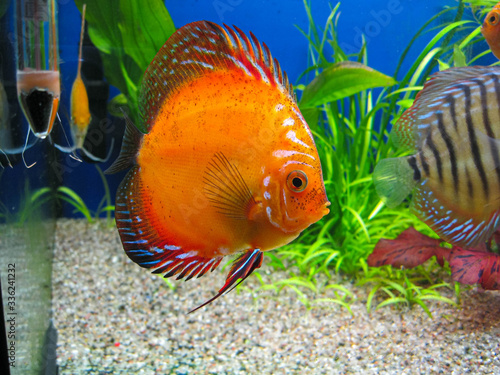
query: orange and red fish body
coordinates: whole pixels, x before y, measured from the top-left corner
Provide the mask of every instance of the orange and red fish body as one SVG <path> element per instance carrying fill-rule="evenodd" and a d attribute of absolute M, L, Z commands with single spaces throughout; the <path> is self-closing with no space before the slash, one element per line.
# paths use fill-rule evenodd
<path fill-rule="evenodd" d="M 81 149 L 83 148 L 83 143 L 91 120 L 91 116 L 89 110 L 89 101 L 85 85 L 81 77 L 82 48 L 85 20 L 86 4 L 84 4 L 82 8 L 82 17 L 80 38 L 77 76 L 73 84 L 71 94 L 71 124 L 76 140 L 76 148 Z"/>
<path fill-rule="evenodd" d="M 416 98 L 412 107 L 406 111 L 390 133 L 394 144 L 415 150 L 415 154 L 405 157 L 382 160 L 374 169 L 374 182 L 379 194 L 390 207 L 402 202 L 404 198 L 413 192 L 412 211 L 444 240 L 457 246 L 470 249 L 480 246 L 489 240 L 500 224 L 500 69 L 496 67 L 476 67 L 451 68 L 433 75 Z"/>
<path fill-rule="evenodd" d="M 266 46 L 262 46 L 252 34 L 250 39 L 238 29 L 224 28 L 210 22 L 202 21 L 186 25 L 175 33 L 160 50 L 145 73 L 141 89 L 140 108 L 147 133 L 143 135 L 128 123 L 120 157 L 109 170 L 113 172 L 134 164 L 119 188 L 116 201 L 116 220 L 123 246 L 129 257 L 140 265 L 168 277 L 178 275 L 177 279 L 198 277 L 216 268 L 224 256 L 244 252 L 233 265 L 225 284 L 210 302 L 234 286 L 238 279 L 243 279 L 262 264 L 262 252 L 285 245 L 297 237 L 300 232 L 329 212 L 319 159 L 312 135 L 297 106 L 291 86 Z"/>
<path fill-rule="evenodd" d="M 494 7 L 486 16 L 481 29 L 481 32 L 488 44 L 493 54 L 500 60 L 500 3 L 497 3 Z"/>

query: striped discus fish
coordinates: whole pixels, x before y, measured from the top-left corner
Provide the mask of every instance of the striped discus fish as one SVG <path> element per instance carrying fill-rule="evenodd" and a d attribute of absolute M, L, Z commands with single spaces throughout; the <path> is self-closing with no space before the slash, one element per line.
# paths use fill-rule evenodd
<path fill-rule="evenodd" d="M 397 206 L 413 191 L 411 210 L 444 240 L 458 246 L 472 248 L 489 239 L 499 225 L 500 193 L 500 69 L 496 67 L 478 67 L 452 68 L 433 75 L 418 95 L 412 107 L 405 112 L 392 131 L 391 136 L 395 145 L 417 151 L 410 156 L 382 160 L 375 168 L 373 178 L 378 193 L 389 207 Z"/>

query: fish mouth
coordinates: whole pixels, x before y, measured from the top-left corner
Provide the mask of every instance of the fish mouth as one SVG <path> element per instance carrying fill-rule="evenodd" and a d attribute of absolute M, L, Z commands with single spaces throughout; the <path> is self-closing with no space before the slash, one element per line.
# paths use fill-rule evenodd
<path fill-rule="evenodd" d="M 328 207 L 331 203 L 327 200 L 324 204 L 322 210 L 323 216 L 327 216 L 325 215 L 329 214 L 330 210 Z"/>

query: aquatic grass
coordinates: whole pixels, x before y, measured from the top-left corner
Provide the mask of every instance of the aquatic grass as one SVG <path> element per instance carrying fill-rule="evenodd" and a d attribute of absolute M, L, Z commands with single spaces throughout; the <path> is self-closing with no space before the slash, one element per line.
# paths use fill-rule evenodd
<path fill-rule="evenodd" d="M 429 20 L 418 31 L 402 54 L 393 77 L 394 85 L 376 89 L 376 85 L 349 91 L 349 80 L 329 82 L 325 79 L 323 83 L 325 98 L 314 96 L 315 107 L 300 100 L 299 106 L 313 133 L 322 163 L 325 185 L 331 204 L 331 214 L 304 231 L 298 240 L 289 245 L 277 250 L 271 262 L 274 267 L 282 269 L 284 264 L 298 267 L 300 274 L 273 283 L 274 287 L 286 286 L 297 292 L 298 298 L 303 301 L 305 295 L 301 290 L 311 290 L 310 286 L 316 276 L 324 272 L 331 279 L 332 272 L 341 273 L 358 281 L 359 285 L 371 285 L 372 289 L 366 306 L 370 308 L 374 297 L 381 291 L 387 298 L 377 308 L 395 304 L 418 305 L 428 312 L 426 304 L 429 300 L 439 300 L 446 303 L 455 303 L 440 294 L 441 290 L 449 285 L 441 281 L 434 285 L 431 278 L 422 276 L 422 268 L 387 273 L 385 269 L 374 268 L 367 272 L 366 260 L 380 238 L 393 238 L 410 226 L 430 235 L 431 230 L 403 206 L 389 210 L 380 200 L 373 186 L 371 173 L 378 160 L 402 154 L 394 150 L 388 139 L 390 127 L 413 102 L 416 95 L 437 64 L 438 58 L 445 64 L 451 65 L 467 63 L 465 51 L 482 38 L 478 30 L 477 20 L 462 20 L 465 5 L 461 0 L 457 6 L 444 9 Z M 338 20 L 340 4 L 333 7 L 323 30 L 314 24 L 308 0 L 303 0 L 309 21 L 309 33 L 299 29 L 309 42 L 311 65 L 300 75 L 299 80 L 314 73 L 314 81 L 333 66 L 338 67 L 349 59 L 365 64 L 368 60 L 366 45 L 361 46 L 360 53 L 348 56 L 339 46 L 336 24 Z M 399 73 L 416 39 L 427 33 L 432 33 L 429 41 L 406 72 Z M 454 12 L 453 20 L 436 27 L 431 25 L 448 12 Z M 312 86 L 296 85 L 299 92 L 306 93 Z M 325 50 L 326 45 L 333 48 L 333 60 Z M 330 92 L 335 90 L 349 92 L 346 96 Z M 321 92 L 323 88 L 315 86 L 315 93 Z M 303 302 L 310 306 L 311 302 Z"/>
<path fill-rule="evenodd" d="M 97 207 L 95 211 L 90 210 L 83 200 L 75 191 L 68 187 L 62 186 L 58 187 L 57 191 L 56 198 L 67 203 L 74 208 L 73 213 L 80 213 L 90 223 L 96 222 L 104 212 L 106 215 L 106 222 L 108 227 L 114 224 L 113 214 L 115 207 L 112 203 L 109 186 L 106 177 L 99 166 L 95 165 L 95 167 L 101 179 L 104 190 L 104 195 Z"/>
<path fill-rule="evenodd" d="M 112 213 L 115 211 L 115 207 L 112 203 L 110 191 L 106 176 L 98 165 L 94 165 L 101 179 L 102 183 L 105 193 L 96 210 L 95 216 L 96 218 L 100 217 L 102 213 L 106 213 L 106 221 L 108 227 L 113 226 L 114 222 Z"/>
<path fill-rule="evenodd" d="M 432 314 L 427 306 L 427 302 L 433 300 L 452 305 L 458 307 L 460 289 L 455 282 L 449 283 L 444 281 L 439 276 L 444 272 L 434 258 L 425 264 L 410 270 L 404 269 L 396 269 L 389 266 L 385 266 L 380 268 L 369 268 L 365 263 L 363 266 L 363 271 L 365 275 L 357 284 L 361 286 L 370 284 L 372 287 L 367 298 L 366 306 L 368 313 L 372 308 L 376 309 L 392 305 L 402 305 L 410 307 L 418 305 L 432 318 Z M 456 301 L 442 295 L 442 291 L 444 288 L 455 292 Z M 377 295 L 382 293 L 386 298 L 375 306 L 372 306 Z M 445 275 L 449 276 L 450 272 L 448 268 Z"/>
<path fill-rule="evenodd" d="M 90 223 L 95 223 L 102 213 L 106 213 L 107 223 L 108 226 L 113 225 L 114 221 L 112 213 L 116 207 L 111 204 L 111 197 L 108 183 L 106 177 L 100 168 L 95 166 L 101 178 L 105 192 L 104 196 L 95 211 L 90 210 L 84 201 L 75 191 L 68 187 L 60 186 L 55 190 L 49 187 L 43 187 L 31 192 L 28 179 L 25 184 L 24 197 L 21 201 L 21 207 L 16 214 L 11 214 L 7 206 L 0 201 L 0 217 L 6 222 L 13 222 L 20 227 L 26 222 L 28 218 L 42 206 L 48 203 L 59 201 L 65 202 L 74 208 L 73 213 L 79 213 Z"/>
<path fill-rule="evenodd" d="M 73 189 L 63 186 L 57 187 L 56 199 L 65 202 L 74 208 L 73 214 L 80 213 L 89 223 L 93 223 L 97 221 L 102 213 L 106 212 L 106 214 L 110 216 L 107 219 L 108 226 L 114 222 L 110 213 L 114 211 L 114 206 L 109 204 L 103 207 L 103 203 L 109 199 L 105 195 L 99 204 L 95 211 L 90 210 L 84 201 Z"/>
<path fill-rule="evenodd" d="M 314 299 L 311 303 L 314 307 L 315 306 L 326 303 L 329 304 L 331 303 L 339 305 L 349 311 L 349 312 L 353 317 L 354 315 L 350 306 L 356 299 L 355 295 L 349 290 L 342 285 L 334 284 L 329 284 L 323 289 L 326 291 L 330 289 L 334 291 L 335 298 L 330 298 L 326 297 Z"/>
<path fill-rule="evenodd" d="M 12 215 L 7 205 L 0 201 L 0 219 L 2 223 L 9 223 L 13 221 L 12 219 Z M 0 169 L 0 180 L 1 180 L 5 171 L 5 169 Z"/>
<path fill-rule="evenodd" d="M 74 209 L 73 213 L 79 213 L 83 215 L 87 220 L 90 223 L 94 222 L 93 217 L 89 209 L 83 200 L 75 191 L 70 188 L 64 186 L 60 186 L 57 190 L 57 198 L 71 205 Z"/>
<path fill-rule="evenodd" d="M 176 284 L 169 279 L 170 278 L 161 277 L 161 278 L 165 283 L 167 286 L 171 291 L 175 291 L 177 287 L 177 284 Z"/>
<path fill-rule="evenodd" d="M 16 226 L 20 227 L 24 225 L 31 216 L 36 212 L 43 206 L 53 200 L 55 195 L 53 190 L 51 188 L 47 187 L 40 188 L 32 192 L 29 185 L 29 180 L 25 180 L 24 194 L 21 200 L 21 204 L 19 210 L 16 214 L 10 214 L 9 210 L 6 208 L 7 215 L 6 222 L 14 222 Z"/>
<path fill-rule="evenodd" d="M 254 295 L 254 299 L 259 298 L 262 292 L 267 291 L 274 291 L 277 297 L 283 289 L 290 289 L 297 295 L 297 299 L 309 310 L 313 308 L 319 308 L 327 304 L 336 304 L 349 311 L 352 316 L 353 314 L 351 307 L 352 303 L 356 301 L 356 298 L 352 291 L 351 291 L 344 286 L 339 284 L 327 284 L 319 282 L 315 276 L 314 268 L 310 268 L 310 276 L 306 278 L 301 275 L 294 275 L 293 272 L 289 278 L 283 279 L 270 283 L 265 281 L 261 274 L 257 271 L 252 274 L 258 279 L 261 285 L 257 288 L 251 289 L 244 284 L 240 284 L 236 289 L 238 292 L 245 290 Z M 329 291 L 333 291 L 333 297 L 324 297 Z"/>

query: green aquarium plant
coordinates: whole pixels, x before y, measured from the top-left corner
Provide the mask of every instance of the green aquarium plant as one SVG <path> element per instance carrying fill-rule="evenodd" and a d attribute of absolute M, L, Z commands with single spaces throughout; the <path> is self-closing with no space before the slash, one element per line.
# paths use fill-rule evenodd
<path fill-rule="evenodd" d="M 77 7 L 81 10 L 84 3 L 87 3 L 86 16 L 89 36 L 92 42 L 100 51 L 104 67 L 105 76 L 109 83 L 120 90 L 121 94 L 111 101 L 111 105 L 125 106 L 128 110 L 129 115 L 138 128 L 144 132 L 139 120 L 138 107 L 138 99 L 140 83 L 144 72 L 160 48 L 175 30 L 173 22 L 162 0 L 139 1 L 135 0 L 75 0 Z M 120 115 L 119 111 L 113 112 Z"/>
<path fill-rule="evenodd" d="M 362 285 L 372 285 L 367 304 L 368 309 L 374 305 L 374 298 L 382 292 L 385 297 L 378 307 L 394 304 L 419 305 L 430 314 L 425 302 L 433 300 L 451 303 L 454 302 L 440 293 L 446 289 L 458 291 L 453 285 L 442 280 L 448 274 L 435 270 L 434 262 L 427 268 L 420 266 L 412 270 L 398 271 L 381 268 L 369 268 L 365 261 L 380 238 L 394 238 L 405 229 L 411 226 L 426 234 L 432 234 L 429 228 L 413 216 L 405 206 L 390 210 L 380 201 L 372 182 L 372 171 L 378 161 L 394 155 L 392 144 L 387 142 L 390 127 L 411 104 L 427 78 L 439 66 L 459 66 L 473 62 L 475 58 L 467 59 L 471 46 L 481 40 L 477 19 L 463 20 L 465 5 L 461 0 L 456 7 L 446 8 L 425 23 L 417 32 L 401 56 L 395 72 L 391 77 L 367 67 L 368 53 L 365 44 L 356 55 L 348 55 L 340 48 L 336 25 L 341 4 L 334 6 L 323 30 L 316 26 L 310 11 L 310 2 L 304 1 L 309 21 L 309 32 L 301 31 L 309 41 L 311 65 L 300 78 L 315 74 L 310 83 L 296 87 L 302 93 L 299 105 L 314 134 L 322 163 L 327 194 L 332 204 L 331 214 L 305 231 L 297 241 L 277 251 L 270 263 L 277 268 L 284 268 L 283 263 L 297 267 L 299 273 L 293 273 L 288 280 L 281 280 L 273 284 L 279 289 L 286 286 L 298 291 L 301 299 L 305 289 L 317 293 L 333 285 L 331 281 L 318 283 L 320 273 L 332 277 L 332 271 L 356 280 Z M 401 68 L 416 40 L 426 33 L 433 35 L 406 72 L 401 72 Z M 435 27 L 431 25 L 443 17 L 452 20 Z M 340 293 L 341 306 L 354 299 L 346 299 L 347 293 Z M 327 46 L 333 47 L 333 56 L 325 51 Z M 272 286 L 261 286 L 268 289 Z"/>
<path fill-rule="evenodd" d="M 74 208 L 73 213 L 80 213 L 90 223 L 94 223 L 100 218 L 101 214 L 106 213 L 106 221 L 108 226 L 111 226 L 115 223 L 111 214 L 115 211 L 115 206 L 111 202 L 111 196 L 108 183 L 106 177 L 100 168 L 96 164 L 95 167 L 101 179 L 104 190 L 104 195 L 95 211 L 90 210 L 81 197 L 73 190 L 68 187 L 62 186 L 58 187 L 56 197 L 59 201 L 65 202 Z"/>
<path fill-rule="evenodd" d="M 442 279 L 443 271 L 437 271 L 435 263 L 410 270 L 373 269 L 367 266 L 366 259 L 380 238 L 394 238 L 410 225 L 427 234 L 432 232 L 404 207 L 389 209 L 380 201 L 373 186 L 371 173 L 378 160 L 395 155 L 391 143 L 387 141 L 390 127 L 411 104 L 427 78 L 437 68 L 470 65 L 486 53 L 470 57 L 471 46 L 482 39 L 479 31 L 480 19 L 485 10 L 476 8 L 481 5 L 491 6 L 496 2 L 472 1 L 474 19 L 464 20 L 465 2 L 459 1 L 457 6 L 444 9 L 426 22 L 417 32 L 401 55 L 396 71 L 391 75 L 368 67 L 368 53 L 365 43 L 357 54 L 347 55 L 340 47 L 337 31 L 340 3 L 334 6 L 323 29 L 317 26 L 312 16 L 310 1 L 303 0 L 309 21 L 309 31 L 300 30 L 309 42 L 310 65 L 296 81 L 306 80 L 307 84 L 295 85 L 300 98 L 299 106 L 315 137 L 324 171 L 324 179 L 331 205 L 331 214 L 305 231 L 298 240 L 274 253 L 265 254 L 274 268 L 290 270 L 290 278 L 267 283 L 256 271 L 263 290 L 281 290 L 288 287 L 296 292 L 303 303 L 309 307 L 326 302 L 336 303 L 350 310 L 349 305 L 356 299 L 350 290 L 331 281 L 332 273 L 337 273 L 372 287 L 367 302 L 368 309 L 375 305 L 375 299 L 382 295 L 383 300 L 377 307 L 398 304 L 419 305 L 430 314 L 425 302 L 432 300 L 454 303 L 440 293 L 445 289 L 460 290 Z M 161 46 L 176 29 L 162 1 L 113 0 L 104 2 L 96 0 L 74 0 L 79 8 L 86 2 L 90 38 L 102 54 L 106 79 L 122 92 L 113 100 L 110 107 L 126 106 L 133 121 L 140 127 L 137 108 L 138 94 L 142 74 Z M 431 39 L 405 72 L 400 71 L 415 41 L 426 33 L 431 34 Z M 70 190 L 59 191 L 61 198 L 72 204 L 87 217 L 92 214 Z M 104 211 L 109 212 L 110 204 L 107 198 L 102 204 Z M 432 25 L 442 18 L 449 20 L 436 27 Z M 333 291 L 333 298 L 325 298 L 323 292 Z M 333 49 L 333 54 L 326 52 L 328 48 Z"/>
<path fill-rule="evenodd" d="M 0 201 L 0 219 L 4 219 L 7 222 L 14 222 L 21 227 L 29 218 L 32 214 L 40 209 L 44 205 L 51 202 L 65 202 L 74 208 L 73 213 L 79 213 L 90 223 L 95 223 L 105 212 L 108 226 L 114 225 L 114 221 L 111 215 L 115 208 L 111 203 L 111 197 L 108 182 L 102 170 L 96 165 L 96 169 L 100 175 L 105 193 L 96 210 L 91 210 L 80 196 L 72 189 L 65 186 L 60 186 L 56 189 L 52 189 L 48 187 L 43 187 L 31 192 L 27 181 L 25 187 L 25 191 L 19 211 L 16 215 L 11 214 L 6 206 Z"/>
<path fill-rule="evenodd" d="M 6 223 L 12 223 L 17 226 L 20 227 L 24 226 L 29 220 L 31 216 L 40 211 L 42 207 L 54 200 L 55 196 L 55 191 L 47 186 L 33 191 L 31 190 L 29 180 L 25 179 L 24 194 L 21 195 L 21 199 L 19 209 L 16 213 L 11 213 L 9 209 L 4 204 L 0 202 L 0 218 L 4 219 Z"/>

